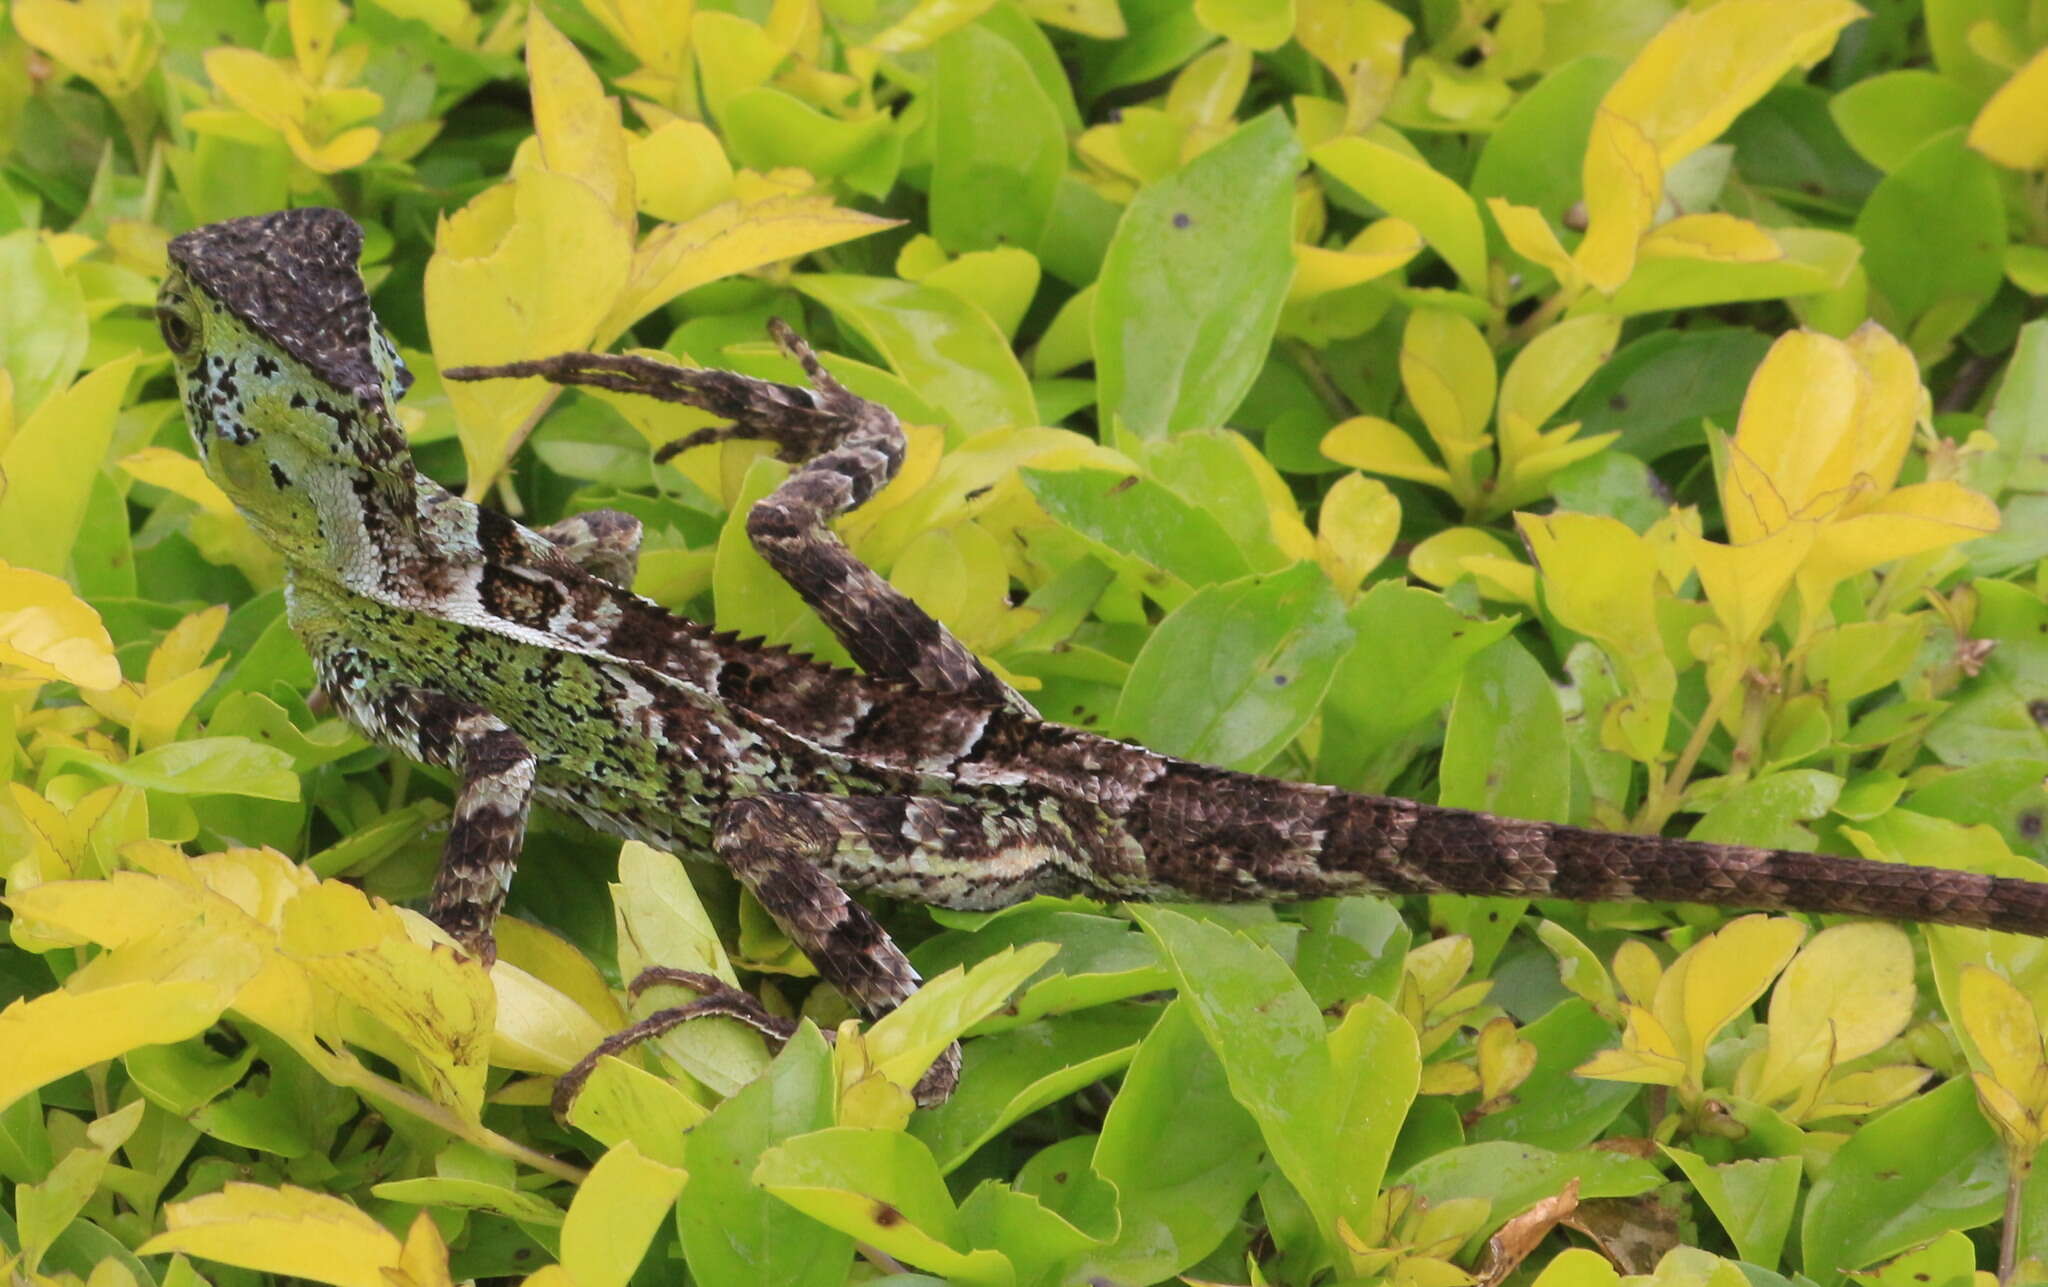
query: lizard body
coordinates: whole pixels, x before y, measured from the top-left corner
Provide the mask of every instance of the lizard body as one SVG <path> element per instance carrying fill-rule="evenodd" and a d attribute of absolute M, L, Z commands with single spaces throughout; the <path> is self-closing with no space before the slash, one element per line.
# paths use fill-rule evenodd
<path fill-rule="evenodd" d="M 813 390 L 636 359 L 587 354 L 446 373 L 454 379 L 536 374 L 703 406 L 735 422 L 685 441 L 765 437 L 799 467 L 749 514 L 749 539 L 813 606 L 863 669 L 855 673 L 713 631 L 629 593 L 638 524 L 606 511 L 535 531 L 452 495 L 416 471 L 391 409 L 410 380 L 373 315 L 356 266 L 361 232 L 339 211 L 303 209 L 201 227 L 174 240 L 158 313 L 202 463 L 285 562 L 289 618 L 341 712 L 370 738 L 455 772 L 459 792 L 429 915 L 485 959 L 534 798 L 602 830 L 721 858 L 829 980 L 870 1016 L 900 1004 L 918 985 L 906 959 L 849 891 L 872 891 L 945 907 L 985 911 L 1041 893 L 1083 893 L 1114 900 L 1293 901 L 1361 893 L 1444 893 L 1667 901 L 1868 915 L 2048 933 L 2048 885 L 1920 867 L 1536 823 L 1216 769 L 1043 720 L 966 648 L 846 550 L 826 524 L 880 490 L 902 462 L 903 434 L 891 413 L 838 387 L 792 335 L 777 335 L 806 368 Z M 943 1099 L 957 1073 L 957 1054 L 927 1075 L 919 1100 Z"/>

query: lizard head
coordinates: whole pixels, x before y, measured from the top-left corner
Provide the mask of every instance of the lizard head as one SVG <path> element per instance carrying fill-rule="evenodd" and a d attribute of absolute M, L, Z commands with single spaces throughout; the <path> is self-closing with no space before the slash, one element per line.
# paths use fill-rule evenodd
<path fill-rule="evenodd" d="M 391 409 L 412 380 L 374 314 L 357 265 L 363 233 L 350 217 L 333 209 L 303 208 L 203 225 L 169 243 L 170 270 L 159 293 L 156 315 L 174 367 L 199 457 L 207 472 L 261 532 L 288 556 L 321 540 L 318 507 L 369 489 L 410 492 L 413 463 Z"/>

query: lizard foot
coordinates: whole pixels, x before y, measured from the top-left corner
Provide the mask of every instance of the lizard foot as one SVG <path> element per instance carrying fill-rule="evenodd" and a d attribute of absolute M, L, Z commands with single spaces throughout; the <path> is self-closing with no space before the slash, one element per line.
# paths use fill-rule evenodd
<path fill-rule="evenodd" d="M 556 1119 L 566 1121 L 567 1111 L 602 1057 L 616 1056 L 641 1043 L 660 1036 L 693 1019 L 712 1017 L 732 1018 L 762 1033 L 777 1050 L 794 1033 L 796 1022 L 770 1014 L 754 996 L 708 973 L 663 967 L 650 967 L 635 978 L 628 987 L 629 995 L 636 996 L 647 987 L 664 984 L 684 986 L 700 993 L 698 1000 L 656 1011 L 604 1039 L 558 1079 L 550 1104 Z"/>
<path fill-rule="evenodd" d="M 797 1022 L 770 1014 L 755 997 L 707 973 L 657 966 L 642 971 L 628 986 L 629 995 L 635 997 L 650 986 L 677 985 L 699 992 L 699 1000 L 657 1011 L 606 1038 L 558 1079 L 550 1106 L 556 1119 L 566 1121 L 567 1111 L 602 1057 L 618 1055 L 638 1044 L 657 1037 L 695 1018 L 730 1017 L 762 1033 L 777 1051 L 795 1033 Z M 942 1052 L 912 1090 L 913 1100 L 921 1108 L 934 1108 L 949 1100 L 961 1075 L 961 1051 L 957 1041 Z M 828 1030 L 822 1034 L 829 1043 L 836 1035 Z"/>
<path fill-rule="evenodd" d="M 692 367 L 642 356 L 575 352 L 496 365 L 450 367 L 443 377 L 462 380 L 539 377 L 554 383 L 602 388 L 700 408 L 730 419 L 733 423 L 706 427 L 662 446 L 653 457 L 661 463 L 690 448 L 735 438 L 771 441 L 779 458 L 796 464 L 820 455 L 875 420 L 894 424 L 889 411 L 844 389 L 825 369 L 809 346 L 779 319 L 772 319 L 768 328 L 783 352 L 802 367 L 812 389 L 742 376 L 730 371 Z"/>

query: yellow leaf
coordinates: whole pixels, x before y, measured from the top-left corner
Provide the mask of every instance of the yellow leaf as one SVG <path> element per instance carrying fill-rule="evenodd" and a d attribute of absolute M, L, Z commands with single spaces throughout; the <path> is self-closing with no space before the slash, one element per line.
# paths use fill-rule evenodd
<path fill-rule="evenodd" d="M 1438 1062 L 1424 1065 L 1417 1088 L 1419 1094 L 1436 1095 L 1461 1095 L 1479 1090 L 1481 1086 L 1480 1074 L 1468 1065 L 1455 1062 Z"/>
<path fill-rule="evenodd" d="M 199 669 L 219 639 L 228 619 L 228 611 L 224 605 L 218 605 L 187 615 L 171 628 L 152 651 L 145 672 L 145 686 L 152 687 L 166 683 Z"/>
<path fill-rule="evenodd" d="M 111 99 L 119 99 L 139 91 L 154 63 L 162 40 L 146 0 L 16 0 L 10 17 L 21 36 L 75 73 L 90 81 Z"/>
<path fill-rule="evenodd" d="M 422 1209 L 415 1216 L 402 1247 L 396 1272 L 389 1274 L 392 1287 L 452 1287 L 452 1277 L 449 1269 L 447 1248 L 430 1211 Z"/>
<path fill-rule="evenodd" d="M 484 193 L 440 225 L 437 248 L 424 274 L 426 314 L 440 366 L 497 363 L 588 347 L 625 286 L 632 261 L 631 233 L 617 223 L 603 199 L 582 180 L 536 169 Z M 456 412 L 473 495 L 488 488 L 523 437 L 532 416 L 554 396 L 543 380 L 450 381 L 445 391 Z"/>
<path fill-rule="evenodd" d="M 1629 938 L 1617 950 L 1612 961 L 1612 971 L 1615 981 L 1627 999 L 1638 1006 L 1649 1006 L 1661 981 L 1664 967 L 1654 951 L 1639 939 Z"/>
<path fill-rule="evenodd" d="M 119 462 L 122 469 L 140 481 L 165 489 L 194 502 L 209 513 L 231 515 L 235 513 L 233 503 L 205 471 L 196 459 L 168 448 L 151 446 L 123 458 Z"/>
<path fill-rule="evenodd" d="M 1389 421 L 1373 416 L 1356 416 L 1339 423 L 1326 433 L 1320 444 L 1321 452 L 1331 460 L 1373 473 L 1415 481 L 1445 489 L 1450 488 L 1451 478 L 1443 468 L 1430 460 L 1410 435 Z"/>
<path fill-rule="evenodd" d="M 1755 641 L 1775 617 L 1784 594 L 1815 544 L 1816 525 L 1801 524 L 1779 529 L 1766 538 L 1742 545 L 1723 545 L 1686 533 L 1683 546 L 1689 551 L 1709 602 L 1733 641 L 1740 645 Z"/>
<path fill-rule="evenodd" d="M 1771 1102 L 1817 1086 L 1830 1068 L 1875 1051 L 1902 1031 L 1911 1017 L 1915 998 L 1913 955 L 1909 938 L 1896 926 L 1878 921 L 1832 926 L 1816 936 L 1789 965 L 1773 991 L 1769 1011 L 1769 1042 L 1755 1097 Z"/>
<path fill-rule="evenodd" d="M 613 1055 L 601 1056 L 570 1106 L 566 1121 L 610 1147 L 628 1139 L 654 1160 L 679 1168 L 684 1164 L 684 1134 L 707 1117 L 710 1110 L 679 1088 L 676 1082 L 651 1074 Z"/>
<path fill-rule="evenodd" d="M 231 995 L 212 981 L 188 979 L 168 982 L 139 981 L 116 984 L 86 992 L 59 990 L 15 1001 L 0 1012 L 0 1048 L 11 1052 L 0 1064 L 0 1107 L 49 1082 L 138 1047 L 180 1041 L 203 1032 L 219 1018 Z"/>
<path fill-rule="evenodd" d="M 1226 128 L 1231 124 L 1249 81 L 1252 64 L 1252 48 L 1233 41 L 1226 41 L 1188 61 L 1169 85 L 1165 106 L 1168 113 L 1192 127 Z"/>
<path fill-rule="evenodd" d="M 1535 569 L 1510 556 L 1481 553 L 1467 556 L 1462 560 L 1464 571 L 1472 575 L 1482 596 L 1495 601 L 1510 602 L 1529 608 L 1536 607 Z"/>
<path fill-rule="evenodd" d="M 0 561 L 0 646 L 0 666 L 16 667 L 41 678 L 71 683 L 85 689 L 108 690 L 122 681 L 111 640 L 96 610 L 78 598 L 66 582 L 41 571 L 10 567 Z"/>
<path fill-rule="evenodd" d="M 2048 166 L 2048 48 L 2036 52 L 1981 108 L 1968 133 L 1968 144 L 2001 165 L 2018 170 L 2037 170 Z"/>
<path fill-rule="evenodd" d="M 1784 258 L 1784 250 L 1766 230 L 1747 220 L 1719 212 L 1679 216 L 1657 227 L 1642 242 L 1638 252 L 1642 258 L 1688 258 L 1734 263 L 1772 262 Z"/>
<path fill-rule="evenodd" d="M 353 1024 L 346 1035 L 390 1057 L 411 1060 L 429 1096 L 474 1120 L 482 1107 L 489 1043 L 495 1027 L 495 996 L 490 979 L 475 961 L 459 960 L 451 949 L 414 942 L 399 911 L 339 881 L 327 881 L 284 906 L 279 945 L 309 976 L 377 1025 L 374 1032 Z"/>
<path fill-rule="evenodd" d="M 2001 516 L 1991 499 L 1952 481 L 1919 483 L 1888 493 L 1856 515 L 1822 525 L 1800 574 L 1803 587 L 1810 583 L 1820 595 L 1844 578 L 1900 558 L 1973 540 L 1998 530 Z"/>
<path fill-rule="evenodd" d="M 1512 416 L 1533 430 L 1548 422 L 1612 354 L 1619 332 L 1621 318 L 1609 316 L 1584 316 L 1563 321 L 1542 332 L 1517 355 L 1502 380 L 1499 397 L 1499 415 L 1503 451 L 1521 447 L 1505 429 Z"/>
<path fill-rule="evenodd" d="M 1021 7 L 1027 16 L 1041 25 L 1063 28 L 1100 40 L 1119 40 L 1129 33 L 1121 10 L 1114 0 L 1023 0 Z"/>
<path fill-rule="evenodd" d="M 1612 1287 L 1619 1282 L 1619 1275 L 1607 1258 L 1601 1253 L 1578 1247 L 1571 1247 L 1557 1254 L 1537 1277 L 1531 1287 Z"/>
<path fill-rule="evenodd" d="M 604 95 L 603 86 L 572 43 L 537 10 L 529 14 L 526 51 L 535 129 L 544 163 L 549 170 L 575 178 L 591 189 L 607 206 L 617 222 L 630 238 L 636 214 L 633 178 L 617 104 Z"/>
<path fill-rule="evenodd" d="M 1580 276 L 1576 263 L 1558 240 L 1555 232 L 1540 212 L 1531 207 L 1514 205 L 1498 197 L 1488 197 L 1488 206 L 1505 240 L 1515 252 L 1553 274 L 1561 286 L 1569 289 L 1577 284 Z"/>
<path fill-rule="evenodd" d="M 289 1185 L 275 1189 L 231 1180 L 222 1191 L 165 1207 L 165 1231 L 136 1249 L 140 1255 L 183 1253 L 265 1273 L 296 1276 L 345 1287 L 391 1287 L 386 1275 L 399 1266 L 405 1249 L 398 1239 L 373 1219 L 342 1199 Z"/>
<path fill-rule="evenodd" d="M 1830 1116 L 1870 1113 L 1887 1107 L 1913 1094 L 1934 1075 L 1932 1070 L 1912 1065 L 1893 1065 L 1830 1078 L 1821 1089 L 1819 1097 L 1803 1114 L 1803 1120 L 1815 1120 Z"/>
<path fill-rule="evenodd" d="M 753 200 L 734 199 L 681 224 L 666 224 L 649 234 L 632 260 L 630 284 L 597 332 L 607 341 L 650 311 L 689 290 L 727 276 L 756 269 L 894 226 L 896 222 L 837 206 L 827 197 L 779 194 Z"/>
<path fill-rule="evenodd" d="M 501 915 L 494 928 L 498 946 L 498 962 L 512 964 L 540 984 L 570 999 L 609 1031 L 624 1027 L 629 1020 L 595 964 L 572 944 L 554 932 L 526 920 Z"/>
<path fill-rule="evenodd" d="M 1683 1080 L 1686 1065 L 1679 1057 L 1674 1039 L 1651 1012 L 1639 1006 L 1631 1005 L 1627 1011 L 1627 1023 L 1619 1049 L 1600 1052 L 1574 1070 L 1578 1075 L 1609 1080 L 1676 1086 Z"/>
<path fill-rule="evenodd" d="M 992 1013 L 1059 950 L 1053 943 L 1033 943 L 1020 947 L 1006 948 L 962 971 L 956 967 L 924 983 L 908 1001 L 870 1026 L 864 1038 L 874 1068 L 895 1085 L 910 1090 L 942 1051 L 970 1027 Z"/>
<path fill-rule="evenodd" d="M 1667 654 L 1657 616 L 1658 559 L 1651 543 L 1611 517 L 1561 512 L 1548 516 L 1517 515 L 1517 523 L 1541 573 L 1545 602 L 1561 623 L 1599 642 L 1625 676 L 1625 689 L 1633 700 L 1620 715 L 1625 747 L 1634 758 L 1648 762 L 1663 748 L 1671 703 L 1676 693 L 1676 670 Z"/>
<path fill-rule="evenodd" d="M 1829 52 L 1840 29 L 1865 12 L 1850 0 L 1725 0 L 1711 7 L 1681 10 L 1641 50 L 1602 100 L 1601 111 L 1633 120 L 1656 151 L 1660 172 L 1719 136 L 1733 120 L 1794 68 L 1812 65 Z"/>
<path fill-rule="evenodd" d="M 1484 229 L 1475 202 L 1464 188 L 1420 159 L 1377 140 L 1351 134 L 1318 147 L 1313 154 L 1315 164 L 1386 212 L 1411 224 L 1448 263 L 1468 290 L 1479 292 L 1487 287 L 1487 264 Z"/>
<path fill-rule="evenodd" d="M 1773 344 L 1746 392 L 1722 493 L 1732 541 L 1751 542 L 1794 518 L 1827 519 L 1861 498 L 1889 491 L 1896 479 L 1917 422 L 1927 414 L 1928 400 L 1910 351 L 1877 326 L 1867 324 L 1846 342 L 1812 332 L 1790 332 Z"/>
<path fill-rule="evenodd" d="M 1377 112 L 1400 79 L 1403 49 L 1414 25 L 1408 17 L 1378 0 L 1297 0 L 1295 37 L 1303 49 L 1323 63 L 1340 85 L 1362 120 Z"/>
<path fill-rule="evenodd" d="M 225 658 L 203 668 L 180 675 L 163 683 L 148 686 L 135 707 L 129 722 L 136 746 L 147 750 L 175 740 L 184 721 L 226 664 Z"/>
<path fill-rule="evenodd" d="M 1404 220 L 1386 217 L 1367 226 L 1342 250 L 1303 244 L 1295 245 L 1296 271 L 1289 285 L 1289 301 L 1298 301 L 1370 281 L 1402 267 L 1422 249 L 1423 241 L 1416 229 Z"/>
<path fill-rule="evenodd" d="M 1997 1128 L 2030 1154 L 2040 1146 L 2040 1125 L 2038 1119 L 2010 1089 L 1983 1073 L 1972 1073 L 1972 1080 L 1982 1107 Z"/>
<path fill-rule="evenodd" d="M 1806 934 L 1803 926 L 1793 919 L 1756 914 L 1737 918 L 1686 951 L 1662 977 L 1652 1009 L 1680 1045 L 1691 1078 L 1697 1082 L 1712 1037 L 1757 999 L 1788 962 Z"/>
<path fill-rule="evenodd" d="M 1319 511 L 1316 547 L 1318 560 L 1341 594 L 1350 595 L 1390 552 L 1400 526 L 1401 510 L 1399 501 L 1382 483 L 1353 472 L 1338 481 L 1325 496 Z"/>
<path fill-rule="evenodd" d="M 2048 1077 L 2044 1068 L 2042 1033 L 2032 1005 L 2018 989 L 1997 973 L 1981 965 L 1966 964 L 1958 976 L 1957 1019 L 1968 1035 L 1987 1074 L 2016 1098 L 2037 1110 L 2041 1082 Z"/>
<path fill-rule="evenodd" d="M 1505 543 L 1488 531 L 1472 527 L 1455 527 L 1439 532 L 1416 545 L 1409 555 L 1409 570 L 1413 575 L 1431 585 L 1446 586 L 1476 571 L 1468 565 L 1468 560 L 1489 558 L 1497 561 L 1479 587 L 1486 597 L 1525 602 L 1534 595 L 1533 571 L 1515 560 Z M 1531 577 L 1525 587 L 1517 576 L 1513 585 L 1503 583 L 1499 564 L 1509 564 L 1520 568 Z"/>
<path fill-rule="evenodd" d="M 652 1237 L 665 1220 L 686 1180 L 685 1171 L 649 1159 L 629 1139 L 605 1152 L 578 1188 L 561 1229 L 561 1264 L 579 1287 L 624 1287 L 638 1267 Z"/>
<path fill-rule="evenodd" d="M 716 135 L 700 122 L 677 119 L 667 122 L 631 144 L 628 155 L 634 178 L 634 187 L 641 211 L 667 222 L 685 222 L 731 198 L 734 172 Z"/>
<path fill-rule="evenodd" d="M 849 53 L 859 57 L 853 58 L 857 71 L 861 65 L 871 63 L 875 54 L 899 54 L 924 49 L 950 32 L 976 20 L 991 7 L 993 0 L 919 0 L 916 4 L 892 24 Z"/>
<path fill-rule="evenodd" d="M 1655 144 L 1638 122 L 1603 106 L 1596 113 L 1583 164 L 1582 185 L 1587 213 L 1587 231 L 1573 255 L 1575 268 L 1591 285 L 1610 295 L 1624 283 L 1635 266 L 1639 243 L 1652 225 L 1663 191 L 1663 172 Z"/>
<path fill-rule="evenodd" d="M 100 365 L 61 392 L 44 400 L 18 428 L 0 456 L 0 478 L 11 482 L 0 494 L 0 557 L 19 566 L 61 575 L 68 567 L 93 482 L 100 472 L 138 355 L 128 354 Z"/>
<path fill-rule="evenodd" d="M 563 1074 L 610 1033 L 626 1026 L 625 1016 L 607 992 L 602 1021 L 578 998 L 568 995 L 501 957 L 488 975 L 494 992 L 494 1020 L 487 1060 L 493 1066 L 551 1075 Z M 501 931 L 511 918 L 498 921 Z"/>
<path fill-rule="evenodd" d="M 1452 470 L 1488 444 L 1487 424 L 1491 420 L 1498 377 L 1494 356 L 1479 328 L 1461 314 L 1446 309 L 1422 308 L 1413 311 L 1405 328 L 1399 362 L 1404 386 L 1410 401 Z"/>

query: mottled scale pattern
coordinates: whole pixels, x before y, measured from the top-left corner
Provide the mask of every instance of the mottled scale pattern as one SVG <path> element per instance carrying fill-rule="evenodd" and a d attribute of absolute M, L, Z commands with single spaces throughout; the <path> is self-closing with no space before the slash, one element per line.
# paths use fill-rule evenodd
<path fill-rule="evenodd" d="M 685 620 L 630 592 L 639 525 L 622 513 L 585 514 L 536 532 L 418 476 L 392 411 L 410 379 L 373 315 L 354 263 L 361 237 L 344 214 L 311 208 L 212 225 L 175 238 L 158 310 L 201 462 L 285 562 L 288 615 L 340 710 L 369 736 L 457 775 L 456 807 L 430 912 L 471 950 L 484 955 L 534 798 L 616 834 L 721 858 L 833 984 L 871 1015 L 901 1003 L 918 984 L 907 960 L 849 891 L 869 891 L 960 909 L 992 909 L 1041 893 L 1089 892 L 1106 898 L 1281 902 L 1359 893 L 1505 894 L 1797 909 L 2048 932 L 2048 885 L 1844 858 L 1617 834 L 1515 820 L 1219 770 L 1043 721 L 964 645 L 852 555 L 829 524 L 876 493 L 902 464 L 905 440 L 894 415 L 840 387 L 786 327 L 774 334 L 805 369 L 811 390 L 636 357 L 578 354 L 443 373 L 452 378 L 537 375 L 699 406 L 729 419 L 672 447 L 739 437 L 767 440 L 798 468 L 748 515 L 749 539 L 833 630 L 864 673 L 845 671 Z M 943 1100 L 959 1067 L 952 1051 L 917 1089 L 920 1102 Z M 735 993 L 670 1012 L 746 1015 L 750 1001 Z"/>

